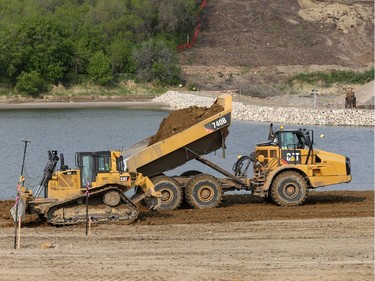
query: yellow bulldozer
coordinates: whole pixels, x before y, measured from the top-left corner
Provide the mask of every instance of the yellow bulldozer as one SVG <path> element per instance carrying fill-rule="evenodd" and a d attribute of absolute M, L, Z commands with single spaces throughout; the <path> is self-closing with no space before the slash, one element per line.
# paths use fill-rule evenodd
<path fill-rule="evenodd" d="M 23 185 L 19 186 L 19 203 L 17 207 L 17 215 L 15 209 L 11 210 L 13 217 L 21 216 L 25 213 L 37 214 L 51 224 L 56 225 L 67 225 L 83 223 L 89 218 L 92 222 L 124 221 L 130 223 L 138 217 L 138 211 L 135 204 L 146 197 L 151 202 L 150 209 L 157 209 L 160 204 L 160 192 L 156 192 L 151 181 L 140 173 L 125 171 L 123 158 L 120 151 L 77 152 L 75 156 L 76 168 L 69 168 L 64 162 L 63 154 L 58 155 L 57 151 L 51 149 L 48 153 L 48 161 L 45 167 L 43 177 L 35 194 Z M 136 187 L 138 191 L 133 197 L 129 198 L 124 193 Z M 60 159 L 60 169 L 56 170 L 57 163 Z M 20 183 L 25 182 L 21 176 Z"/>

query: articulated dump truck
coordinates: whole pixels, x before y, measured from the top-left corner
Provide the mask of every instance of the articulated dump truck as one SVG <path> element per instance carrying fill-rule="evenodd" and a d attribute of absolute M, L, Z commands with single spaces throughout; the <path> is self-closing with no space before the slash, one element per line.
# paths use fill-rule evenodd
<path fill-rule="evenodd" d="M 214 105 L 220 105 L 222 110 L 178 133 L 154 143 L 148 138 L 125 149 L 122 153 L 127 171 L 131 173 L 139 173 L 150 178 L 154 185 L 155 191 L 161 192 L 161 210 L 170 210 L 178 208 L 184 199 L 191 207 L 199 209 L 216 207 L 220 205 L 224 191 L 243 190 L 249 191 L 254 195 L 263 197 L 281 206 L 296 206 L 302 204 L 305 200 L 309 189 L 351 181 L 350 158 L 314 148 L 314 138 L 313 131 L 303 130 L 291 130 L 283 129 L 275 132 L 271 124 L 268 141 L 257 145 L 254 152 L 240 158 L 233 166 L 233 171 L 229 172 L 202 156 L 222 148 L 225 155 L 225 142 L 231 122 L 232 98 L 230 94 L 223 94 L 215 101 Z M 225 176 L 221 178 L 195 170 L 187 171 L 178 176 L 167 176 L 163 173 L 194 159 Z M 249 168 L 252 168 L 252 177 L 247 176 Z"/>
<path fill-rule="evenodd" d="M 49 157 L 42 180 L 35 194 L 22 184 L 24 180 L 21 175 L 17 208 L 11 210 L 13 217 L 21 216 L 25 213 L 34 213 L 54 225 L 67 225 L 85 222 L 89 219 L 94 222 L 125 221 L 130 223 L 138 217 L 137 202 L 144 201 L 151 209 L 170 210 L 177 209 L 184 199 L 191 207 L 199 209 L 219 207 L 224 192 L 236 190 L 250 191 L 254 195 L 264 197 L 280 206 L 296 206 L 302 204 L 305 200 L 308 190 L 323 186 L 347 182 L 351 181 L 350 160 L 346 157 L 314 148 L 313 132 L 305 130 L 281 130 L 274 132 L 271 125 L 268 142 L 257 144 L 254 152 L 240 158 L 233 166 L 233 171 L 229 172 L 202 156 L 221 148 L 225 154 L 225 142 L 231 122 L 232 98 L 230 94 L 222 94 L 211 107 L 210 115 L 198 110 L 197 116 L 179 117 L 174 122 L 193 121 L 180 131 L 175 132 L 175 128 L 170 128 L 171 134 L 160 138 L 150 137 L 122 151 L 77 152 L 75 162 L 77 168 L 70 168 L 64 164 L 64 158 L 62 154 L 58 158 L 57 151 L 48 151 Z M 194 159 L 223 175 L 222 179 L 196 170 L 187 171 L 178 176 L 167 176 L 163 173 Z M 124 193 L 134 189 L 133 195 L 130 199 Z M 252 168 L 252 177 L 247 176 L 250 168 Z M 60 159 L 60 169 L 56 170 L 56 165 Z"/>

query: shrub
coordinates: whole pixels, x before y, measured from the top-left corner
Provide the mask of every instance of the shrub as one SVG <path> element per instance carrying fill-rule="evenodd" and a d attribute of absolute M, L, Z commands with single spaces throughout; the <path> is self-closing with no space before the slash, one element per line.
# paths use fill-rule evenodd
<path fill-rule="evenodd" d="M 345 83 L 360 84 L 364 84 L 373 80 L 374 80 L 374 68 L 361 72 L 345 71 L 339 70 L 335 70 L 328 72 L 323 72 L 301 73 L 292 77 L 288 82 L 298 81 L 310 84 L 315 84 L 319 82 L 323 82 L 327 85 L 330 85 L 334 83 Z"/>
<path fill-rule="evenodd" d="M 44 81 L 36 71 L 33 71 L 29 72 L 23 72 L 18 76 L 17 81 L 15 88 L 18 92 L 27 94 L 35 97 L 36 96 L 43 91 L 45 91 L 47 87 Z"/>

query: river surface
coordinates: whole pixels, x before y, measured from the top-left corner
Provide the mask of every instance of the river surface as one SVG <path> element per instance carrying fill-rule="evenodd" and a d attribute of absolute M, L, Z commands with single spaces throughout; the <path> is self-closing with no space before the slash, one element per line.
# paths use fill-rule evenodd
<path fill-rule="evenodd" d="M 113 108 L 101 109 L 53 109 L 23 110 L 0 110 L 0 130 L 1 134 L 0 145 L 0 199 L 10 199 L 15 197 L 16 186 L 21 170 L 24 148 L 23 139 L 32 141 L 27 146 L 24 174 L 26 178 L 25 184 L 34 191 L 39 185 L 48 156 L 47 151 L 54 150 L 64 154 L 65 162 L 69 167 L 74 167 L 74 155 L 76 151 L 98 151 L 120 149 L 125 148 L 156 133 L 162 120 L 168 115 L 168 111 Z M 307 126 L 314 131 L 316 147 L 317 148 L 348 156 L 351 160 L 353 180 L 349 183 L 320 188 L 319 190 L 374 190 L 374 133 L 373 128 L 357 127 Z M 253 151 L 256 144 L 267 140 L 269 124 L 234 120 L 229 129 L 230 133 L 226 142 L 226 158 L 222 159 L 222 150 L 211 153 L 208 158 L 224 168 L 231 171 L 233 163 L 237 160 L 237 155 L 246 155 Z M 167 173 L 169 175 L 180 174 L 187 170 L 198 170 L 218 175 L 200 162 L 194 160 Z M 325 138 L 319 138 L 320 134 L 325 134 Z M 295 128 L 301 126 L 287 126 Z"/>

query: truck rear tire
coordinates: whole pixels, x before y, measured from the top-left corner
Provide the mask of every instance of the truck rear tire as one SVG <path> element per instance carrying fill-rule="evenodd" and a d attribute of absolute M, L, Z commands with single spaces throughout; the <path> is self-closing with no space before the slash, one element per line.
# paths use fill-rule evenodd
<path fill-rule="evenodd" d="M 185 189 L 185 197 L 188 204 L 192 207 L 196 209 L 200 209 L 215 208 L 221 204 L 222 196 L 223 193 L 221 184 L 219 180 L 214 177 L 210 175 L 204 174 L 200 174 L 191 178 L 187 185 Z"/>
<path fill-rule="evenodd" d="M 291 171 L 283 172 L 276 177 L 272 183 L 270 193 L 272 201 L 278 205 L 283 206 L 297 206 L 302 204 L 305 200 L 307 196 L 307 184 L 305 179 L 302 175 L 297 172 Z"/>
<path fill-rule="evenodd" d="M 181 187 L 176 180 L 170 177 L 163 175 L 156 177 L 150 180 L 153 182 L 155 191 L 160 191 L 162 195 L 161 200 L 161 205 L 158 210 L 172 210 L 176 209 L 181 205 L 183 197 L 183 192 Z"/>

